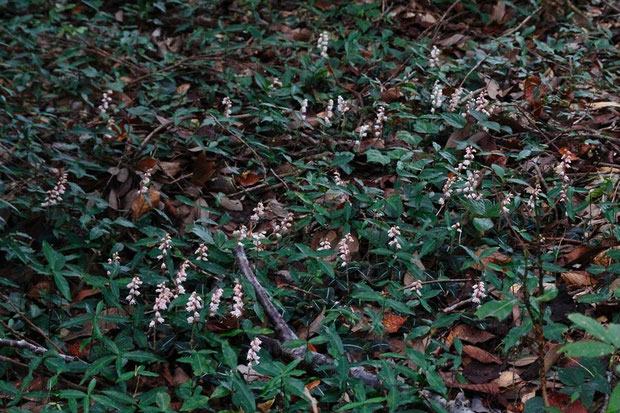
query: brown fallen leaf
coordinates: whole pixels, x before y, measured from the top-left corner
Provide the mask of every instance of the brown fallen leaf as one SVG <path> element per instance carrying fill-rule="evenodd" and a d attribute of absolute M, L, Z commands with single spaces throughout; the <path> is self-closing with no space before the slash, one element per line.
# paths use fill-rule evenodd
<path fill-rule="evenodd" d="M 512 371 L 504 371 L 494 382 L 500 387 L 505 387 L 503 388 L 511 387 L 522 382 L 522 380 L 518 374 Z"/>
<path fill-rule="evenodd" d="M 383 317 L 383 321 L 384 331 L 389 334 L 396 333 L 403 325 L 406 321 L 408 317 L 401 317 L 392 313 L 386 312 Z"/>
<path fill-rule="evenodd" d="M 464 345 L 462 351 L 470 357 L 483 363 L 493 363 L 500 364 L 502 363 L 500 359 L 492 354 L 478 347 L 473 346 L 469 345 Z"/>
<path fill-rule="evenodd" d="M 396 101 L 403 97 L 403 93 L 401 92 L 400 88 L 396 87 L 392 87 L 383 91 L 380 93 L 381 97 L 381 100 L 387 103 L 391 103 Z"/>
<path fill-rule="evenodd" d="M 201 152 L 193 161 L 193 174 L 191 180 L 195 185 L 199 186 L 203 186 L 216 172 L 215 167 L 215 162 L 212 160 L 208 160 L 205 152 Z"/>
<path fill-rule="evenodd" d="M 133 219 L 136 220 L 142 216 L 142 215 L 151 210 L 159 204 L 160 200 L 160 195 L 159 191 L 152 189 L 148 189 L 148 200 L 142 193 L 138 193 L 131 206 L 132 216 Z"/>
<path fill-rule="evenodd" d="M 495 381 L 487 383 L 477 384 L 464 384 L 460 383 L 454 378 L 453 374 L 445 372 L 440 372 L 444 382 L 447 387 L 450 387 L 479 392 L 491 394 L 499 394 L 500 390 L 499 387 Z"/>
<path fill-rule="evenodd" d="M 233 200 L 225 196 L 220 199 L 220 203 L 225 209 L 240 212 L 238 211 L 243 211 L 243 206 L 240 200 Z"/>
<path fill-rule="evenodd" d="M 508 256 L 498 251 L 495 252 L 480 259 L 483 265 L 475 264 L 471 267 L 477 270 L 482 271 L 487 268 L 489 264 L 493 264 L 498 265 L 505 264 L 511 261 L 511 257 Z M 487 248 L 481 248 L 475 252 L 476 256 L 480 256 Z"/>
<path fill-rule="evenodd" d="M 562 279 L 569 285 L 574 286 L 582 287 L 587 286 L 594 286 L 598 283 L 596 279 L 590 275 L 585 271 L 572 271 L 570 272 L 566 272 L 561 274 Z"/>
<path fill-rule="evenodd" d="M 176 88 L 176 93 L 180 95 L 184 94 L 189 90 L 190 86 L 190 84 L 189 83 L 185 83 L 180 85 Z"/>
<path fill-rule="evenodd" d="M 148 158 L 144 158 L 139 161 L 138 161 L 136 166 L 138 170 L 144 172 L 155 167 L 158 163 L 157 159 L 150 157 L 146 157 Z"/>
<path fill-rule="evenodd" d="M 460 340 L 475 344 L 481 343 L 490 340 L 496 336 L 490 333 L 465 324 L 454 327 L 446 339 L 446 345 L 451 346 L 455 338 L 459 338 Z"/>
<path fill-rule="evenodd" d="M 237 178 L 237 182 L 242 186 L 250 186 L 254 185 L 260 181 L 259 175 L 254 172 L 250 171 L 245 171 Z"/>

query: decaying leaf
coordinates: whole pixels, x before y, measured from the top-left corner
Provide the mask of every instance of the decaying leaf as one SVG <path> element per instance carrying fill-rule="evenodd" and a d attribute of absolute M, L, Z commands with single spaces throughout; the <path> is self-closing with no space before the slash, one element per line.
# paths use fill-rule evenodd
<path fill-rule="evenodd" d="M 203 186 L 216 172 L 215 167 L 215 162 L 212 160 L 208 160 L 205 152 L 201 152 L 193 161 L 193 174 L 191 180 L 195 185 L 199 186 Z"/>
<path fill-rule="evenodd" d="M 240 200 L 234 200 L 227 197 L 223 197 L 220 199 L 220 203 L 225 209 L 240 212 L 238 211 L 243 211 L 243 206 Z"/>
<path fill-rule="evenodd" d="M 491 363 L 502 364 L 501 360 L 497 357 L 488 352 L 487 351 L 477 347 L 469 345 L 464 345 L 462 351 L 470 357 L 483 363 Z"/>
<path fill-rule="evenodd" d="M 501 373 L 500 377 L 497 378 L 494 382 L 500 387 L 505 387 L 503 388 L 511 387 L 522 382 L 521 377 L 516 373 L 512 371 L 508 370 Z"/>
<path fill-rule="evenodd" d="M 447 387 L 458 388 L 460 389 L 473 391 L 491 394 L 498 394 L 500 391 L 498 384 L 495 381 L 487 383 L 477 384 L 463 384 L 457 381 L 453 374 L 441 372 L 442 379 Z"/>
<path fill-rule="evenodd" d="M 383 321 L 384 331 L 389 334 L 396 333 L 402 326 L 406 321 L 408 317 L 401 317 L 392 313 L 386 312 L 383 317 Z"/>
<path fill-rule="evenodd" d="M 450 333 L 446 339 L 446 345 L 451 346 L 455 338 L 459 338 L 460 340 L 475 344 L 481 343 L 490 340 L 496 336 L 490 333 L 465 324 L 463 324 L 454 328 Z"/>
<path fill-rule="evenodd" d="M 132 217 L 135 221 L 142 216 L 142 215 L 151 210 L 159 204 L 160 200 L 160 195 L 159 191 L 152 189 L 148 189 L 148 200 L 142 193 L 138 193 L 131 206 Z"/>
<path fill-rule="evenodd" d="M 255 173 L 251 171 L 245 171 L 239 176 L 237 180 L 240 185 L 243 186 L 250 186 L 254 185 L 260 181 L 260 180 L 259 176 Z"/>
<path fill-rule="evenodd" d="M 590 275 L 585 271 L 573 271 L 567 272 L 561 274 L 562 278 L 568 285 L 580 287 L 590 286 L 594 286 L 598 283 L 596 279 Z"/>
<path fill-rule="evenodd" d="M 498 251 L 491 254 L 481 258 L 482 265 L 476 264 L 472 265 L 472 268 L 481 271 L 488 268 L 489 265 L 492 264 L 498 265 L 505 264 L 511 261 L 510 257 Z M 487 248 L 482 248 L 476 251 L 476 256 L 480 256 Z"/>

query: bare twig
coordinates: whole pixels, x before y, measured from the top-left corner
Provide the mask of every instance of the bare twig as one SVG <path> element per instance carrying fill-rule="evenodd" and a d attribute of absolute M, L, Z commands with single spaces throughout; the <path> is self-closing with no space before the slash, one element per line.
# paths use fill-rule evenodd
<path fill-rule="evenodd" d="M 48 352 L 47 348 L 35 345 L 28 342 L 24 340 L 18 340 L 6 339 L 0 338 L 0 345 L 16 348 L 22 348 L 27 349 L 37 354 L 42 354 Z M 79 359 L 75 357 L 59 353 L 58 356 L 66 361 L 78 361 Z"/>
<path fill-rule="evenodd" d="M 270 298 L 264 287 L 259 282 L 250 266 L 243 246 L 239 245 L 233 250 L 241 271 L 253 287 L 258 301 L 263 308 L 269 320 L 274 327 L 282 343 L 298 339 L 297 335 L 286 322 L 272 303 Z M 359 379 L 369 386 L 376 388 L 382 387 L 376 375 L 368 372 L 361 366 L 357 366 L 349 368 L 349 374 Z M 311 363 L 315 366 L 330 366 L 335 364 L 335 361 L 331 358 L 322 354 L 311 351 Z M 308 350 L 305 346 L 294 348 L 282 348 L 280 345 L 280 352 L 294 359 L 303 359 Z M 271 342 L 271 347 L 279 345 L 280 343 Z"/>
<path fill-rule="evenodd" d="M 173 124 L 172 120 L 167 122 L 163 123 L 156 128 L 147 135 L 140 145 L 140 149 L 144 148 L 149 141 L 154 136 L 161 131 L 168 128 L 169 126 Z"/>

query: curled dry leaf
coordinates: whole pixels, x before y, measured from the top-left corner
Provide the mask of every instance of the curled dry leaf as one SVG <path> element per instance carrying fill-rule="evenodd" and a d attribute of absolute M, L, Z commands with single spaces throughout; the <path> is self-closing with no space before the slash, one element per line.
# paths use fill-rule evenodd
<path fill-rule="evenodd" d="M 446 345 L 451 346 L 455 338 L 459 338 L 460 340 L 475 344 L 481 343 L 489 340 L 495 337 L 495 335 L 468 325 L 463 324 L 454 328 L 450 333 L 446 339 Z"/>
<path fill-rule="evenodd" d="M 512 371 L 504 371 L 494 382 L 500 387 L 505 387 L 503 388 L 511 387 L 522 382 L 522 380 L 518 374 Z"/>
<path fill-rule="evenodd" d="M 469 345 L 464 345 L 462 351 L 470 357 L 483 363 L 491 363 L 502 364 L 501 360 L 497 357 L 488 352 L 487 351 L 477 347 Z"/>
<path fill-rule="evenodd" d="M 568 285 L 580 287 L 590 286 L 594 286 L 598 283 L 596 279 L 590 275 L 585 271 L 573 271 L 567 272 L 561 274 L 562 278 Z"/>
<path fill-rule="evenodd" d="M 148 189 L 148 199 L 142 194 L 138 193 L 131 206 L 132 218 L 135 220 L 139 219 L 142 215 L 151 210 L 159 204 L 160 200 L 160 192 L 153 189 Z"/>
<path fill-rule="evenodd" d="M 383 317 L 383 321 L 384 331 L 389 334 L 396 333 L 403 325 L 406 321 L 408 317 L 401 317 L 392 313 L 386 312 Z"/>
<path fill-rule="evenodd" d="M 254 185 L 260 181 L 260 180 L 259 176 L 255 173 L 251 171 L 245 171 L 238 177 L 237 182 L 242 186 L 250 186 Z"/>

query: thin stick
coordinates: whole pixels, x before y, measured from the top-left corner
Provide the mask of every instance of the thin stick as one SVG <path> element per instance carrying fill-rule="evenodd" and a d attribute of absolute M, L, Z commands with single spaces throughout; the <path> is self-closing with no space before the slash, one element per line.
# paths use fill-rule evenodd
<path fill-rule="evenodd" d="M 486 55 L 468 72 L 459 85 L 459 89 L 460 87 L 461 89 L 465 82 L 468 78 L 488 57 L 488 55 Z"/>
<path fill-rule="evenodd" d="M 249 263 L 243 245 L 238 245 L 233 251 L 242 273 L 252 285 L 254 289 L 259 303 L 263 308 L 269 320 L 283 343 L 299 339 L 295 332 L 291 329 L 272 303 L 268 293 L 258 280 L 252 270 Z M 376 375 L 368 372 L 361 366 L 356 366 L 349 369 L 350 375 L 359 379 L 369 386 L 376 388 L 380 388 L 381 384 Z M 281 352 L 291 358 L 296 359 L 303 359 L 308 349 L 304 346 L 293 348 L 282 348 L 280 344 Z M 311 363 L 316 366 L 334 365 L 335 361 L 329 357 L 322 354 L 310 351 L 311 357 Z"/>
<path fill-rule="evenodd" d="M 24 340 L 20 340 L 4 339 L 0 338 L 0 345 L 16 348 L 24 348 L 29 350 L 37 354 L 41 354 L 45 353 L 49 351 L 47 348 L 35 345 L 28 342 Z M 78 361 L 79 359 L 75 357 L 59 353 L 58 356 L 64 360 L 69 362 L 74 361 Z"/>
<path fill-rule="evenodd" d="M 173 122 L 171 120 L 160 125 L 148 134 L 146 137 L 142 142 L 140 146 L 140 149 L 144 148 L 151 138 L 161 131 L 168 128 Z"/>

